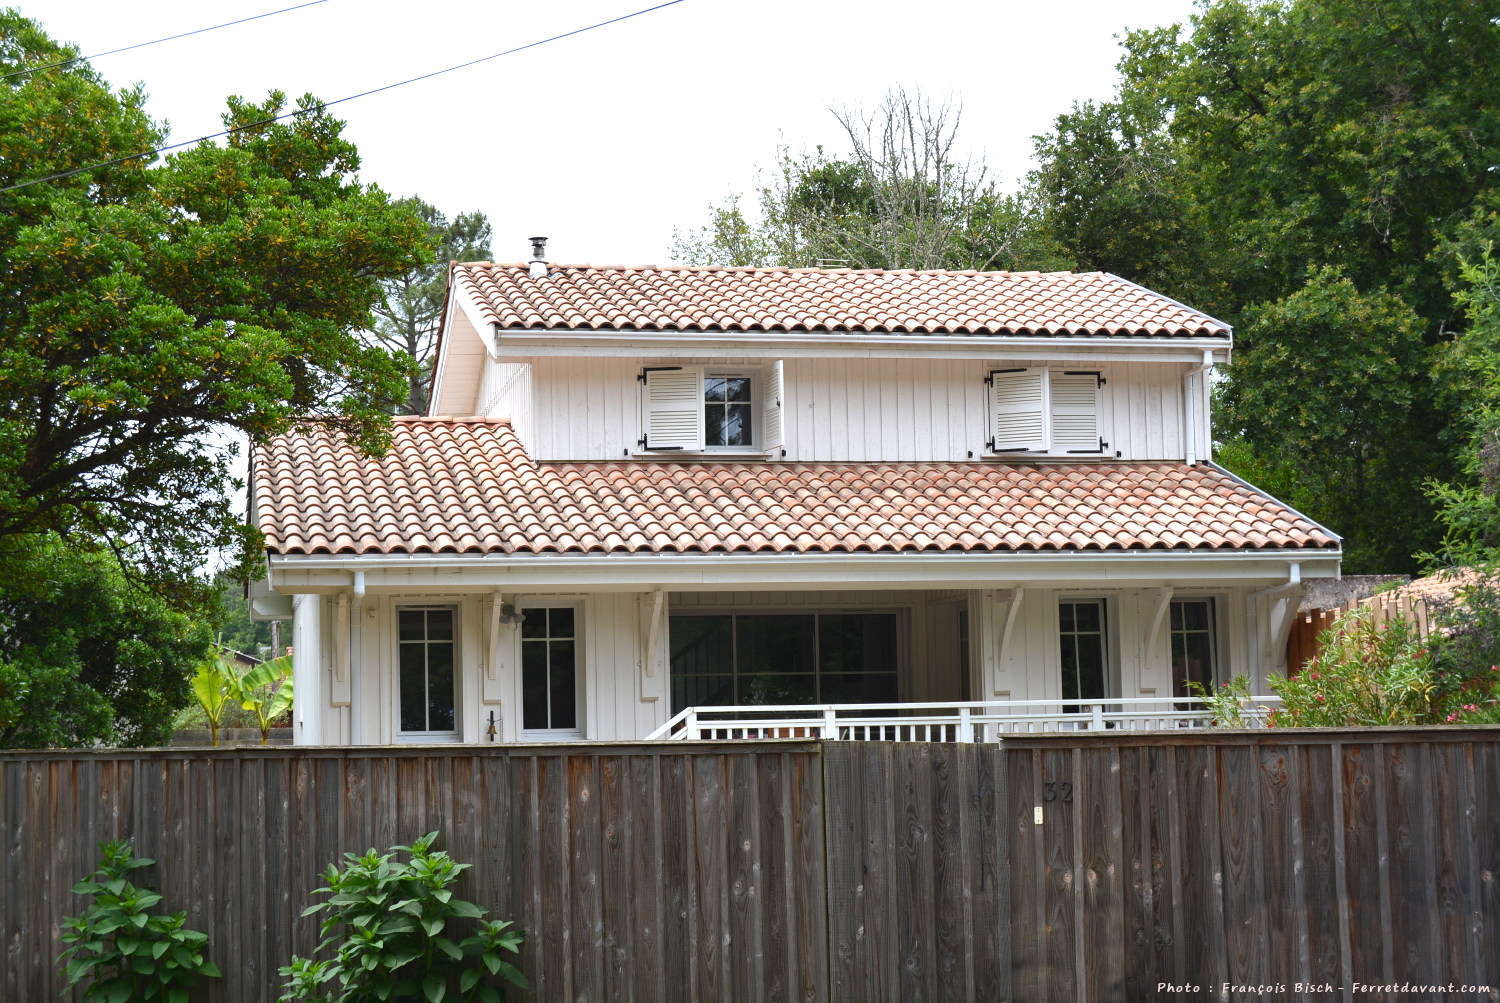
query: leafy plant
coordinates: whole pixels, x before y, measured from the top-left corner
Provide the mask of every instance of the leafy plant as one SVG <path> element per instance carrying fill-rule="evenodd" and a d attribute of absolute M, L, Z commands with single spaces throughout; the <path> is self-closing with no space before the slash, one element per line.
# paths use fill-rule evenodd
<path fill-rule="evenodd" d="M 233 665 L 227 667 L 231 675 L 230 697 L 240 703 L 241 707 L 254 713 L 261 733 L 261 745 L 268 745 L 270 731 L 276 718 L 292 707 L 293 700 L 292 657 L 284 655 L 255 666 L 242 673 L 234 672 Z"/>
<path fill-rule="evenodd" d="M 477 921 L 472 934 L 461 939 L 455 927 L 469 920 L 481 920 L 487 910 L 453 895 L 453 885 L 470 865 L 453 861 L 445 852 L 432 850 L 436 832 L 382 854 L 370 849 L 364 855 L 346 854 L 344 870 L 330 864 L 325 885 L 312 893 L 329 896 L 304 910 L 304 916 L 326 910 L 318 951 L 335 950 L 334 959 L 319 961 L 297 957 L 279 973 L 289 977 L 281 1003 L 363 1003 L 374 1000 L 471 1000 L 498 1003 L 503 993 L 485 981 L 491 975 L 524 989 L 529 985 L 523 974 L 503 957 L 502 951 L 517 953 L 524 934 L 506 921 Z M 406 862 L 393 859 L 398 851 L 410 855 Z"/>
<path fill-rule="evenodd" d="M 209 726 L 212 746 L 218 746 L 221 721 L 231 702 L 231 692 L 235 674 L 231 663 L 221 654 L 217 654 L 199 664 L 191 683 L 192 691 L 202 710 Z"/>
<path fill-rule="evenodd" d="M 1212 689 L 1194 680 L 1186 680 L 1191 693 L 1205 701 L 1205 708 L 1212 713 L 1214 726 L 1226 728 L 1249 728 L 1266 708 L 1256 704 L 1251 696 L 1249 677 L 1240 674 Z"/>
<path fill-rule="evenodd" d="M 98 871 L 72 888 L 74 894 L 95 896 L 81 916 L 65 918 L 61 941 L 71 945 L 58 956 L 70 988 L 87 978 L 91 981 L 83 999 L 119 1003 L 130 1001 L 186 1003 L 188 990 L 202 977 L 221 977 L 219 969 L 203 955 L 208 935 L 185 927 L 186 912 L 161 915 L 148 912 L 163 899 L 160 893 L 133 885 L 127 880 L 131 871 L 152 865 L 154 860 L 133 857 L 129 840 L 100 843 L 101 862 Z"/>
<path fill-rule="evenodd" d="M 1371 608 L 1362 606 L 1339 617 L 1319 638 L 1320 652 L 1299 674 L 1290 677 L 1272 676 L 1269 684 L 1282 698 L 1283 706 L 1274 712 L 1270 722 L 1276 726 L 1314 726 L 1413 725 L 1443 723 L 1448 708 L 1438 684 L 1435 662 L 1427 644 L 1404 619 L 1395 618 L 1382 625 L 1376 623 Z"/>

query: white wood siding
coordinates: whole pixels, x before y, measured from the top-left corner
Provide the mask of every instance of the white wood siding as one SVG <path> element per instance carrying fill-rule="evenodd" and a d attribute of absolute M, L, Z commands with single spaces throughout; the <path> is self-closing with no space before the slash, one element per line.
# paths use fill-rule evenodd
<path fill-rule="evenodd" d="M 485 362 L 474 413 L 486 417 L 508 419 L 529 452 L 532 447 L 535 428 L 532 404 L 531 366 L 528 362 L 504 361 L 488 358 Z"/>
<path fill-rule="evenodd" d="M 783 433 L 788 460 L 853 461 L 963 460 L 980 457 L 988 434 L 984 377 L 992 369 L 1026 365 L 1025 360 L 962 361 L 789 358 L 784 363 Z M 536 358 L 511 393 L 515 402 L 490 408 L 490 415 L 513 418 L 537 460 L 599 460 L 623 458 L 636 450 L 644 422 L 638 372 L 660 360 L 596 358 Z M 1118 451 L 1125 460 L 1181 459 L 1185 456 L 1183 377 L 1186 366 L 1174 363 L 1091 363 L 1081 361 L 1058 363 L 1055 368 L 1099 370 L 1107 382 L 1100 392 L 1100 432 L 1109 443 L 1108 456 Z M 744 359 L 672 359 L 673 363 L 759 368 L 760 362 Z M 499 369 L 486 383 L 495 387 L 504 382 Z M 535 424 L 526 429 L 523 413 Z"/>

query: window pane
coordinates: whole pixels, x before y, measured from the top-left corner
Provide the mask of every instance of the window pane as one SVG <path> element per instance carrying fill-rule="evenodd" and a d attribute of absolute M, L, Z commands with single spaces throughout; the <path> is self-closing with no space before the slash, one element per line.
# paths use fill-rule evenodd
<path fill-rule="evenodd" d="M 426 610 L 399 610 L 398 615 L 398 640 L 405 641 L 412 640 L 419 641 L 425 639 L 425 624 Z"/>
<path fill-rule="evenodd" d="M 749 705 L 818 703 L 817 676 L 810 674 L 780 674 L 767 672 L 754 675 L 741 674 L 739 680 L 740 693 L 736 702 Z"/>
<path fill-rule="evenodd" d="M 1174 614 L 1180 613 L 1180 622 L 1177 626 L 1182 629 L 1196 631 L 1207 631 L 1210 627 L 1210 602 L 1205 600 L 1174 602 L 1175 609 Z"/>
<path fill-rule="evenodd" d="M 453 628 L 454 614 L 452 610 L 430 610 L 425 611 L 427 619 L 427 640 L 451 640 L 453 636 Z"/>
<path fill-rule="evenodd" d="M 418 643 L 404 643 L 398 645 L 399 657 L 399 707 L 400 731 L 426 731 L 426 710 L 425 645 Z"/>
<path fill-rule="evenodd" d="M 549 636 L 553 638 L 572 638 L 576 636 L 574 631 L 575 615 L 575 609 L 568 607 L 559 607 L 548 610 Z"/>
<path fill-rule="evenodd" d="M 752 407 L 748 404 L 731 404 L 724 407 L 724 423 L 722 435 L 724 445 L 749 447 L 752 443 L 751 416 Z"/>
<path fill-rule="evenodd" d="M 673 674 L 729 673 L 733 671 L 732 651 L 733 619 L 730 615 L 718 616 L 671 616 L 669 622 L 671 670 Z"/>
<path fill-rule="evenodd" d="M 552 641 L 550 645 L 550 669 L 551 677 L 550 710 L 551 728 L 573 728 L 577 726 L 575 654 L 573 641 Z"/>
<path fill-rule="evenodd" d="M 1074 612 L 1074 604 L 1070 603 L 1061 603 L 1059 609 L 1059 613 L 1060 631 L 1067 633 L 1072 633 L 1076 628 L 1076 622 Z"/>
<path fill-rule="evenodd" d="M 1079 632 L 1097 632 L 1101 630 L 1101 604 L 1094 602 L 1067 604 L 1073 607 L 1075 620 L 1075 629 Z"/>
<path fill-rule="evenodd" d="M 826 675 L 822 677 L 822 695 L 820 703 L 896 703 L 899 699 L 897 676 L 893 673 L 887 674 L 852 673 L 846 674 Z"/>
<path fill-rule="evenodd" d="M 726 385 L 729 381 L 725 378 L 719 377 L 706 377 L 704 383 L 704 398 L 706 402 L 722 402 L 726 400 Z"/>
<path fill-rule="evenodd" d="M 521 634 L 523 639 L 530 638 L 542 638 L 547 636 L 548 610 L 544 608 L 533 608 L 522 609 L 525 617 L 521 624 Z"/>
<path fill-rule="evenodd" d="M 522 643 L 522 726 L 526 729 L 544 729 L 549 727 L 548 714 L 548 681 L 547 644 L 543 642 Z"/>
<path fill-rule="evenodd" d="M 690 706 L 708 706 L 733 704 L 735 700 L 732 675 L 681 675 L 674 673 L 672 677 L 673 709 L 674 714 Z"/>
<path fill-rule="evenodd" d="M 825 614 L 819 616 L 819 670 L 824 673 L 881 672 L 894 672 L 896 668 L 896 617 L 892 614 Z"/>
<path fill-rule="evenodd" d="M 736 642 L 737 672 L 741 675 L 781 675 L 813 672 L 815 667 L 814 654 L 815 618 L 808 615 L 755 615 L 738 617 Z"/>
<path fill-rule="evenodd" d="M 733 402 L 748 402 L 752 401 L 751 390 L 751 379 L 747 377 L 732 377 L 724 379 L 724 399 Z"/>
<path fill-rule="evenodd" d="M 428 644 L 427 689 L 428 719 L 427 731 L 452 731 L 455 727 L 455 684 L 453 666 L 453 648 L 451 643 Z M 448 614 L 451 625 L 451 613 Z M 429 625 L 433 622 L 430 616 Z"/>

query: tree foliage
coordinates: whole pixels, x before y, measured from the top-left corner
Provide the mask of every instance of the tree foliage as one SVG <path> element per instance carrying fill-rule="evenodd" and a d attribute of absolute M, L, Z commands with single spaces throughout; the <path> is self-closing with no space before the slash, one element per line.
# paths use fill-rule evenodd
<path fill-rule="evenodd" d="M 51 535 L 15 537 L 0 543 L 0 748 L 96 745 L 166 745 L 170 739 L 175 712 L 190 700 L 188 671 L 207 654 L 213 638 L 209 627 L 182 612 L 155 591 L 126 577 L 108 552 L 82 551 Z"/>
<path fill-rule="evenodd" d="M 491 227 L 484 212 L 459 213 L 451 222 L 437 208 L 413 196 L 399 202 L 416 213 L 426 224 L 434 258 L 384 282 L 385 299 L 374 307 L 376 320 L 370 333 L 376 344 L 411 357 L 414 365 L 408 376 L 408 392 L 400 407 L 401 412 L 420 415 L 427 413 L 437 333 L 443 310 L 450 262 L 482 260 L 490 258 Z"/>
<path fill-rule="evenodd" d="M 1348 571 L 1409 571 L 1413 554 L 1436 543 L 1424 482 L 1453 475 L 1473 375 L 1433 370 L 1434 359 L 1465 326 L 1452 300 L 1459 260 L 1493 236 L 1500 186 L 1500 79 L 1492 65 L 1500 34 L 1493 5 L 1456 0 L 1208 0 L 1185 33 L 1176 26 L 1128 34 L 1115 101 L 1077 107 L 1038 142 L 1039 167 L 1033 179 L 1047 213 L 1044 229 L 1084 268 L 1105 268 L 1187 301 L 1236 325 L 1241 335 L 1229 374 L 1222 435 L 1236 461 L 1270 472 L 1290 488 L 1287 500 L 1345 534 Z M 1328 476 L 1324 462 L 1345 473 L 1351 465 L 1374 476 Z M 1391 410 L 1383 417 L 1353 398 L 1357 393 Z M 1310 351 L 1329 366 L 1298 363 L 1292 357 Z"/>
<path fill-rule="evenodd" d="M 363 345 L 355 332 L 367 327 L 385 282 L 421 262 L 427 226 L 417 214 L 357 180 L 358 154 L 313 96 L 302 97 L 296 117 L 272 123 L 288 106 L 284 95 L 274 92 L 261 104 L 230 97 L 224 122 L 235 131 L 222 146 L 204 143 L 157 161 L 147 156 L 0 193 L 0 248 L 9 266 L 0 278 L 0 538 L 51 532 L 112 545 L 128 566 L 162 581 L 187 581 L 211 548 L 255 549 L 252 534 L 228 508 L 226 462 L 204 446 L 209 434 L 231 428 L 258 442 L 299 422 L 327 423 L 370 451 L 383 448 L 391 403 L 407 394 L 404 366 L 387 351 Z M 146 115 L 141 89 L 115 92 L 84 62 L 17 75 L 0 83 L 0 188 L 151 150 L 164 131 Z M 19 14 L 0 11 L 0 69 L 6 72 L 74 57 Z"/>
<path fill-rule="evenodd" d="M 747 210 L 740 195 L 710 209 L 710 222 L 694 232 L 678 233 L 673 257 L 696 265 L 886 268 L 1062 268 L 1069 263 L 1037 234 L 1035 205 L 1025 196 L 1001 193 L 981 161 L 965 157 L 959 144 L 960 107 L 896 88 L 871 113 L 847 109 L 834 111 L 848 151 L 835 157 L 821 147 L 796 157 L 783 148 L 771 180 L 756 192 L 754 210 Z"/>

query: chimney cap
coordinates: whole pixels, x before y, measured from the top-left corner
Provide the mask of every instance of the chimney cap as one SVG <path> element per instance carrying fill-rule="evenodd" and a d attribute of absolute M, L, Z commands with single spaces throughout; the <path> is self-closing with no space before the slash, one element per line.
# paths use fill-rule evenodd
<path fill-rule="evenodd" d="M 541 278 L 547 275 L 546 250 L 547 237 L 533 237 L 529 239 L 532 244 L 532 259 L 529 264 L 528 275 L 532 278 Z"/>

